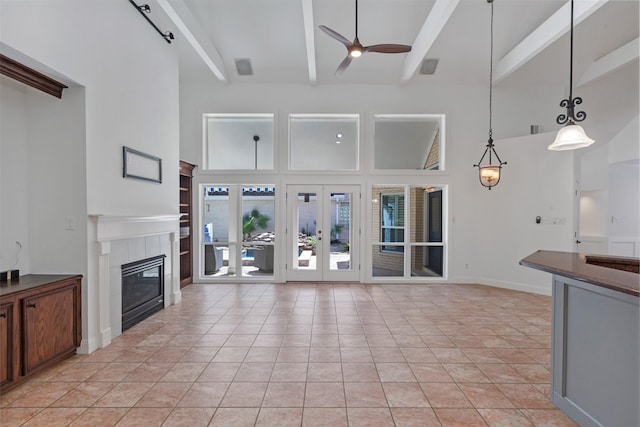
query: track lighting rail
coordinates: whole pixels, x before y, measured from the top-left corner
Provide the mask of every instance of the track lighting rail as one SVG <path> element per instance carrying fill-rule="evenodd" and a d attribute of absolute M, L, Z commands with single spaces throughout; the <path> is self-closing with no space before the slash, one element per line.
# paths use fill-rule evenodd
<path fill-rule="evenodd" d="M 128 0 L 147 21 L 169 44 L 174 38 L 173 33 L 169 31 L 163 32 L 159 28 L 147 15 L 152 10 L 148 4 L 138 5 L 132 0 Z"/>

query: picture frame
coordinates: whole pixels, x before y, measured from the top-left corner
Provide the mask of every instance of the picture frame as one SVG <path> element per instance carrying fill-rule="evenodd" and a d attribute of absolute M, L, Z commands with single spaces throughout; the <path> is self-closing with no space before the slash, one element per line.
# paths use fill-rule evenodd
<path fill-rule="evenodd" d="M 162 183 L 162 159 L 158 157 L 142 152 L 126 146 L 123 146 L 123 178 L 132 178 L 151 182 Z"/>

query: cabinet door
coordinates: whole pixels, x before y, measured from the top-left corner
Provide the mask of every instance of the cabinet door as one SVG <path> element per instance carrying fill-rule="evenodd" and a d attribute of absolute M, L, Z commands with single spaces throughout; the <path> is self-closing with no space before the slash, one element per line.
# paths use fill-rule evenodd
<path fill-rule="evenodd" d="M 74 285 L 28 298 L 23 299 L 23 374 L 25 375 L 42 364 L 58 356 L 75 349 L 76 345 L 76 329 L 77 325 L 75 321 L 76 293 L 76 286 Z"/>
<path fill-rule="evenodd" d="M 13 336 L 13 303 L 8 303 L 0 305 L 0 386 L 13 381 L 13 355 L 14 351 Z"/>

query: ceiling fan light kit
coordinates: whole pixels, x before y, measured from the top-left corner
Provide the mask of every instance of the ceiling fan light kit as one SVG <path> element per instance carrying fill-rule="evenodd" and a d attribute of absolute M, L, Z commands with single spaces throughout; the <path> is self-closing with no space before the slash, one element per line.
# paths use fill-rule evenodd
<path fill-rule="evenodd" d="M 353 42 L 349 40 L 340 34 L 326 26 L 320 24 L 319 28 L 326 33 L 326 34 L 344 44 L 347 50 L 347 56 L 339 65 L 335 73 L 337 75 L 342 73 L 350 64 L 353 58 L 357 58 L 366 52 L 389 53 L 405 53 L 411 51 L 411 46 L 399 44 L 382 44 L 367 46 L 361 44 L 358 37 L 358 0 L 355 0 L 355 37 Z"/>

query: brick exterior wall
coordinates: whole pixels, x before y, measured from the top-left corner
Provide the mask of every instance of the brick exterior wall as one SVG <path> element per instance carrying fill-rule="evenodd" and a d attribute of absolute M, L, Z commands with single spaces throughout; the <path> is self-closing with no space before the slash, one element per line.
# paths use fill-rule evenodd
<path fill-rule="evenodd" d="M 412 187 L 410 190 L 410 200 L 411 204 L 410 217 L 410 223 L 407 223 L 405 218 L 405 226 L 409 226 L 411 242 L 424 242 L 425 224 L 424 217 L 425 197 L 426 193 L 422 187 Z M 404 193 L 404 187 L 375 187 L 372 191 L 372 200 L 379 200 L 373 205 L 371 229 L 372 242 L 380 241 L 381 237 L 381 209 L 382 195 L 392 193 Z M 381 251 L 382 245 L 374 245 L 372 249 L 372 264 L 373 268 L 385 269 L 395 271 L 403 271 L 404 254 Z M 424 247 L 414 247 L 411 256 L 411 268 L 417 270 L 421 270 L 425 251 L 428 249 Z"/>

